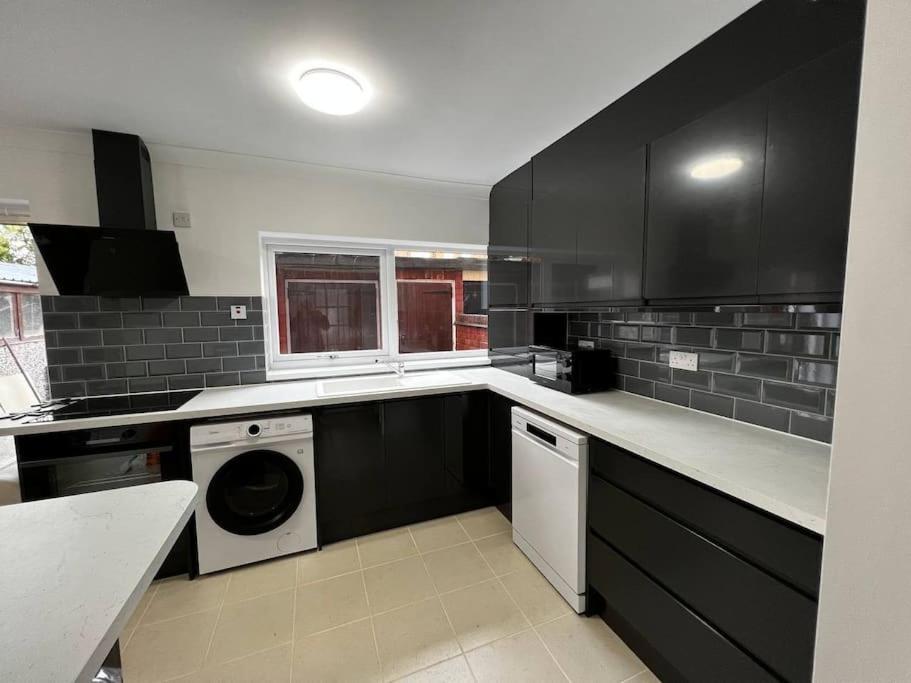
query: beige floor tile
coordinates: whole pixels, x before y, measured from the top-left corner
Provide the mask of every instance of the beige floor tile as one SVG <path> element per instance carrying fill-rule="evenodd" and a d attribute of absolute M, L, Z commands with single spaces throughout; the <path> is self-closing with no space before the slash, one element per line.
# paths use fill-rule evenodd
<path fill-rule="evenodd" d="M 473 649 L 497 639 L 516 633 L 529 627 L 529 623 L 498 581 L 493 580 L 443 595 L 441 599 L 460 643 L 465 650 Z"/>
<path fill-rule="evenodd" d="M 456 517 L 447 517 L 411 526 L 411 531 L 415 542 L 420 552 L 424 553 L 448 547 L 469 541 L 469 537 L 459 523 Z"/>
<path fill-rule="evenodd" d="M 380 659 L 386 680 L 393 680 L 460 654 L 459 646 L 457 642 L 438 598 L 434 598 L 373 617 Z"/>
<path fill-rule="evenodd" d="M 608 626 L 599 618 L 570 615 L 537 627 L 540 636 L 573 682 L 597 681 L 603 683 L 619 683 L 646 669 L 644 665 Z"/>
<path fill-rule="evenodd" d="M 225 603 L 231 603 L 271 593 L 294 588 L 296 582 L 297 562 L 296 556 L 288 558 L 280 558 L 230 571 L 230 579 L 225 598 Z"/>
<path fill-rule="evenodd" d="M 180 683 L 246 683 L 252 681 L 287 681 L 290 675 L 291 667 L 291 650 L 293 646 L 289 643 L 271 649 L 221 664 L 207 666 L 196 672 L 174 680 Z"/>
<path fill-rule="evenodd" d="M 134 610 L 122 632 L 119 639 L 122 648 L 127 645 L 132 634 L 138 626 L 141 619 L 149 605 L 154 594 L 157 589 L 157 585 L 152 584 L 142 597 Z"/>
<path fill-rule="evenodd" d="M 218 616 L 218 609 L 176 618 L 168 621 L 142 625 L 136 629 L 130 642 L 123 652 L 124 677 L 132 682 L 160 681 L 194 672 L 202 666 L 213 630 Z"/>
<path fill-rule="evenodd" d="M 298 583 L 307 583 L 333 577 L 360 569 L 355 541 L 351 540 L 324 546 L 320 551 L 312 551 L 298 556 Z"/>
<path fill-rule="evenodd" d="M 508 520 L 495 508 L 491 507 L 460 514 L 458 518 L 463 527 L 472 539 L 478 539 L 511 530 L 511 526 Z"/>
<path fill-rule="evenodd" d="M 374 682 L 382 679 L 370 619 L 366 619 L 299 640 L 295 641 L 292 668 L 292 681 L 298 681 L 302 683 L 343 681 L 347 683 Z"/>
<path fill-rule="evenodd" d="M 362 565 L 365 568 L 415 555 L 418 551 L 407 528 L 401 528 L 370 535 L 356 539 Z"/>
<path fill-rule="evenodd" d="M 398 680 L 403 683 L 474 683 L 474 678 L 464 656 L 458 656 L 412 674 Z"/>
<path fill-rule="evenodd" d="M 532 681 L 536 683 L 565 682 L 565 677 L 534 632 L 530 630 L 492 643 L 467 653 L 466 657 L 477 680 L 481 683 L 490 682 L 507 683 L 515 681 Z"/>
<path fill-rule="evenodd" d="M 221 612 L 206 663 L 217 663 L 239 658 L 290 641 L 292 632 L 293 590 L 276 593 L 224 606 Z"/>
<path fill-rule="evenodd" d="M 500 576 L 518 570 L 530 568 L 534 566 L 516 545 L 512 542 L 512 533 L 510 531 L 478 540 L 476 544 L 479 550 L 492 568 L 496 575 Z"/>
<path fill-rule="evenodd" d="M 433 596 L 435 592 L 433 584 L 425 569 L 424 564 L 419 556 L 409 558 L 364 570 L 364 575 L 370 609 L 374 614 L 392 609 Z"/>
<path fill-rule="evenodd" d="M 494 576 L 487 564 L 472 543 L 459 545 L 425 554 L 423 558 L 430 576 L 439 592 L 444 592 L 472 585 L 491 578 Z"/>
<path fill-rule="evenodd" d="M 159 583 L 156 591 L 141 621 L 142 625 L 219 607 L 223 601 L 229 578 L 228 574 L 214 574 L 200 577 L 192 581 L 182 578 Z"/>
<path fill-rule="evenodd" d="M 361 571 L 297 587 L 294 637 L 296 639 L 369 616 L 367 601 Z"/>
<path fill-rule="evenodd" d="M 624 683 L 661 683 L 660 679 L 650 671 L 646 670 L 623 682 Z"/>
<path fill-rule="evenodd" d="M 532 624 L 536 625 L 573 612 L 567 603 L 541 573 L 532 567 L 501 577 L 502 582 L 509 593 Z"/>

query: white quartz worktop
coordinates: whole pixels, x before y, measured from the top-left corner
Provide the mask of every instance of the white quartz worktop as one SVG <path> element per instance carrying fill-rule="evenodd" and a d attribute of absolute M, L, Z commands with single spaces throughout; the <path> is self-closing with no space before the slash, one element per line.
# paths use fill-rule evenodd
<path fill-rule="evenodd" d="M 0 426 L 0 435 L 36 433 L 171 420 L 187 420 L 391 398 L 488 389 L 553 418 L 726 493 L 819 534 L 824 534 L 830 446 L 809 440 L 618 391 L 572 396 L 542 387 L 525 378 L 495 368 L 476 368 L 454 371 L 472 382 L 467 385 L 343 396 L 319 397 L 315 380 L 285 382 L 206 390 L 176 410 L 26 425 L 12 423 Z"/>
<path fill-rule="evenodd" d="M 193 511 L 198 489 L 194 482 L 172 481 L 0 507 L 0 681 L 89 681 L 96 674 Z"/>

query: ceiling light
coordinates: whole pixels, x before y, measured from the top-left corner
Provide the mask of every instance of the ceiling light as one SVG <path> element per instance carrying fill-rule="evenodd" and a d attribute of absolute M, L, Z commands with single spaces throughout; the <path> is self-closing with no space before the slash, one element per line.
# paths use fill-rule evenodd
<path fill-rule="evenodd" d="M 743 165 L 743 160 L 735 156 L 723 156 L 704 160 L 692 166 L 690 170 L 691 177 L 702 180 L 707 180 L 721 178 L 737 172 Z"/>
<path fill-rule="evenodd" d="M 336 69 L 326 68 L 313 68 L 304 72 L 295 83 L 295 88 L 302 101 L 311 108 L 321 112 L 333 115 L 350 115 L 362 109 L 368 98 L 367 90 L 353 77 Z"/>

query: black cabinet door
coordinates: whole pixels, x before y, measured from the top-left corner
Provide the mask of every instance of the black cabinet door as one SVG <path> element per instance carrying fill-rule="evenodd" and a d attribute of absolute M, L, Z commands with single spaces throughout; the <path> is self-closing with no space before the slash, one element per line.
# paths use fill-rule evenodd
<path fill-rule="evenodd" d="M 529 301 L 528 231 L 531 195 L 531 161 L 492 186 L 489 203 L 489 251 L 488 274 L 489 306 L 527 306 Z"/>
<path fill-rule="evenodd" d="M 575 145 L 564 137 L 533 158 L 533 185 L 529 247 L 529 255 L 531 262 L 531 304 L 551 304 L 575 301 L 577 297 L 576 227 L 567 222 L 567 204 L 571 204 L 575 197 L 572 174 L 575 161 Z"/>
<path fill-rule="evenodd" d="M 757 294 L 757 262 L 762 202 L 766 133 L 767 90 L 760 89 L 711 113 L 688 125 L 653 142 L 650 151 L 645 297 L 652 300 L 685 299 L 747 299 Z"/>
<path fill-rule="evenodd" d="M 638 303 L 641 298 L 643 247 L 645 214 L 646 146 L 628 150 L 616 149 L 616 145 L 606 145 L 603 150 L 594 145 L 582 160 L 578 182 L 581 196 L 568 207 L 568 227 L 575 224 L 578 266 L 576 290 L 578 302 Z"/>
<path fill-rule="evenodd" d="M 769 90 L 768 136 L 759 268 L 759 295 L 795 300 L 812 299 L 814 294 L 838 294 L 843 290 L 844 271 L 850 208 L 860 69 L 861 46 L 858 41 L 829 53 L 775 81 Z"/>
<path fill-rule="evenodd" d="M 358 519 L 367 517 L 385 508 L 388 503 L 385 473 L 386 469 L 382 427 L 382 404 L 375 403 L 322 408 L 314 413 L 314 443 L 317 484 L 317 517 L 321 533 L 321 543 L 351 536 L 351 529 L 358 529 Z"/>
<path fill-rule="evenodd" d="M 485 500 L 489 494 L 488 421 L 488 396 L 485 390 L 452 395 L 443 396 L 444 448 L 444 462 L 448 496 L 456 495 L 466 501 L 475 500 Z"/>
<path fill-rule="evenodd" d="M 489 396 L 489 484 L 492 492 L 493 504 L 497 505 L 506 516 L 511 520 L 511 478 L 512 466 L 511 410 L 515 403 L 508 399 L 492 392 Z"/>
<path fill-rule="evenodd" d="M 446 483 L 443 408 L 443 396 L 388 401 L 384 405 L 384 437 L 387 467 L 386 473 L 391 501 L 397 506 L 401 506 L 433 500 L 445 496 L 447 489 Z"/>

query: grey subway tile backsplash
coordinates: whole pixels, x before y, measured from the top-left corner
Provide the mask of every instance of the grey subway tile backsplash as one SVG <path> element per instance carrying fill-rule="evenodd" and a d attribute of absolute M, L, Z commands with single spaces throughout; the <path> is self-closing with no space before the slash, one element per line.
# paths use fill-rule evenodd
<path fill-rule="evenodd" d="M 570 321 L 589 324 L 588 340 L 594 338 L 598 347 L 610 349 L 617 358 L 617 388 L 725 417 L 732 418 L 823 441 L 831 440 L 831 419 L 834 409 L 840 313 L 696 312 L 600 312 L 601 321 L 609 314 L 612 324 L 590 325 L 598 311 L 569 311 Z M 669 368 L 670 350 L 682 350 L 699 354 L 697 373 Z M 639 329 L 639 340 L 625 339 L 628 329 Z"/>
<path fill-rule="evenodd" d="M 49 365 L 48 373 L 53 397 L 130 393 L 223 386 L 265 382 L 264 333 L 262 326 L 262 297 L 233 297 L 125 298 L 70 297 L 42 297 Z M 228 309 L 232 305 L 247 305 L 247 320 L 232 320 Z"/>

